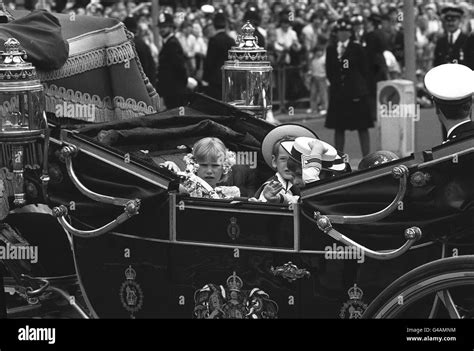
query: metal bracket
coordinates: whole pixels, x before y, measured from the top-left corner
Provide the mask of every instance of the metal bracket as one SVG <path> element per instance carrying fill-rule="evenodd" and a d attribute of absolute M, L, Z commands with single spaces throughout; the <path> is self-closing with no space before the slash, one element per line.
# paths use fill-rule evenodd
<path fill-rule="evenodd" d="M 420 228 L 416 227 L 412 227 L 405 230 L 404 236 L 407 241 L 399 248 L 394 250 L 374 251 L 354 241 L 333 228 L 329 216 L 322 216 L 319 212 L 315 212 L 314 216 L 319 229 L 336 240 L 347 246 L 361 250 L 363 254 L 369 257 L 380 260 L 389 260 L 398 257 L 410 249 L 411 246 L 422 237 L 422 232 Z"/>
<path fill-rule="evenodd" d="M 124 207 L 124 212 L 113 221 L 99 228 L 92 230 L 86 231 L 75 228 L 67 222 L 65 218 L 68 214 L 67 207 L 63 205 L 53 208 L 52 212 L 53 216 L 57 218 L 59 222 L 66 231 L 74 235 L 81 237 L 87 238 L 96 237 L 104 234 L 114 229 L 135 215 L 139 214 L 140 200 L 136 199 L 137 200 L 130 200 Z"/>
<path fill-rule="evenodd" d="M 74 170 L 72 162 L 72 158 L 78 154 L 79 149 L 74 145 L 65 146 L 61 149 L 59 159 L 66 163 L 66 167 L 68 174 L 70 178 L 73 183 L 82 194 L 93 200 L 98 202 L 120 206 L 124 206 L 131 200 L 123 198 L 109 196 L 97 193 L 87 188 L 78 178 Z"/>
<path fill-rule="evenodd" d="M 393 177 L 400 180 L 399 184 L 399 188 L 397 193 L 393 201 L 385 208 L 377 212 L 371 214 L 354 216 L 334 215 L 327 215 L 327 217 L 332 223 L 337 224 L 363 224 L 377 221 L 382 219 L 386 217 L 392 213 L 398 208 L 399 202 L 403 200 L 407 189 L 407 181 L 409 173 L 409 169 L 405 165 L 401 165 L 393 168 L 392 173 Z"/>

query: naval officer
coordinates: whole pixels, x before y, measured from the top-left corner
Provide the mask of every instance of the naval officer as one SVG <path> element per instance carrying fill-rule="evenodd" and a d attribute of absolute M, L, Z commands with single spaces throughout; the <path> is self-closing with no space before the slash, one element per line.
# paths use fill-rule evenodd
<path fill-rule="evenodd" d="M 472 99 L 474 92 L 474 72 L 469 67 L 459 64 L 444 64 L 433 68 L 425 75 L 425 85 L 429 93 L 432 95 L 438 117 L 441 123 L 447 129 L 447 134 L 444 142 L 474 135 L 474 123 L 471 119 L 472 111 Z"/>

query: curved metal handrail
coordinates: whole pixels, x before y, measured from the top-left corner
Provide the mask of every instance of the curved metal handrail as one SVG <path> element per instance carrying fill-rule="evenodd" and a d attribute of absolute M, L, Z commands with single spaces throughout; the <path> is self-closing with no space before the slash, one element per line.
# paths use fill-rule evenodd
<path fill-rule="evenodd" d="M 22 274 L 22 278 L 28 280 L 43 283 L 41 287 L 35 290 L 28 289 L 26 292 L 27 298 L 35 298 L 41 295 L 47 291 L 54 291 L 61 295 L 65 299 L 69 302 L 72 307 L 85 319 L 89 319 L 90 318 L 86 312 L 75 302 L 75 298 L 64 290 L 57 287 L 51 285 L 49 280 L 42 277 L 32 277 L 26 274 Z"/>
<path fill-rule="evenodd" d="M 65 290 L 58 288 L 54 286 L 49 286 L 49 290 L 56 292 L 69 302 L 70 305 L 80 314 L 83 319 L 90 319 L 90 317 L 84 310 L 84 309 L 75 302 L 75 298 L 67 292 Z"/>
<path fill-rule="evenodd" d="M 86 231 L 75 228 L 70 224 L 66 221 L 65 217 L 68 213 L 67 207 L 63 205 L 53 208 L 53 216 L 57 218 L 62 227 L 67 231 L 72 234 L 80 237 L 87 238 L 97 237 L 106 233 L 114 229 L 129 219 L 133 216 L 137 215 L 140 207 L 140 200 L 136 199 L 137 200 L 130 200 L 124 208 L 124 212 L 111 222 L 99 228 L 92 230 Z"/>
<path fill-rule="evenodd" d="M 331 220 L 327 216 L 321 215 L 318 211 L 313 214 L 318 228 L 326 234 L 347 246 L 354 247 L 360 250 L 368 257 L 380 260 L 387 260 L 397 258 L 410 249 L 414 243 L 420 239 L 422 235 L 421 229 L 417 227 L 412 227 L 405 230 L 405 238 L 408 240 L 399 248 L 394 250 L 380 251 L 374 251 L 362 245 L 347 237 L 332 227 Z"/>
<path fill-rule="evenodd" d="M 407 183 L 409 172 L 408 168 L 404 165 L 399 165 L 401 166 L 393 167 L 392 174 L 395 178 L 400 180 L 399 184 L 399 188 L 397 194 L 392 202 L 388 206 L 381 210 L 372 214 L 352 216 L 338 215 L 329 215 L 325 216 L 333 223 L 338 224 L 361 224 L 373 222 L 378 221 L 386 217 L 392 213 L 399 205 L 400 201 L 404 198 L 407 188 Z"/>
<path fill-rule="evenodd" d="M 49 281 L 45 279 L 32 277 L 28 275 L 24 274 L 21 274 L 21 277 L 26 280 L 35 281 L 43 283 L 43 285 L 38 288 L 39 289 L 33 290 L 30 288 L 27 289 L 26 294 L 29 298 L 32 298 L 37 297 L 47 290 L 50 286 L 50 282 Z"/>
<path fill-rule="evenodd" d="M 73 145 L 69 145 L 63 147 L 60 152 L 60 157 L 66 164 L 66 168 L 69 176 L 71 180 L 81 193 L 91 199 L 98 202 L 120 206 L 126 206 L 130 199 L 109 196 L 97 193 L 90 190 L 79 180 L 73 168 L 72 159 L 79 151 L 77 147 Z"/>

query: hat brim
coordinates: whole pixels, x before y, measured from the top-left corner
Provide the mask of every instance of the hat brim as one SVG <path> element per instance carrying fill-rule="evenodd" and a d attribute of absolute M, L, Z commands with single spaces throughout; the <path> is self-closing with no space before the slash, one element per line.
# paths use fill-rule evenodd
<path fill-rule="evenodd" d="M 424 78 L 425 87 L 433 97 L 446 102 L 452 101 L 455 103 L 464 99 L 471 97 L 474 92 L 474 72 L 469 67 L 459 64 L 448 63 L 435 67 L 428 71 Z"/>
<path fill-rule="evenodd" d="M 346 165 L 344 161 L 340 156 L 337 150 L 331 145 L 319 139 L 317 140 L 324 145 L 327 151 L 322 155 L 322 161 L 324 162 L 322 168 L 323 170 L 336 171 L 343 171 L 346 169 Z M 301 160 L 295 159 L 292 155 L 292 149 L 295 142 L 293 141 L 288 141 L 281 144 L 282 148 L 288 153 L 291 158 L 297 162 L 301 163 Z M 299 140 L 304 142 L 308 142 L 308 146 L 305 151 L 308 154 L 311 150 L 309 144 L 310 139 L 314 139 L 315 138 L 304 137 L 300 137 Z M 331 166 L 327 167 L 323 166 L 325 162 L 332 162 Z"/>
<path fill-rule="evenodd" d="M 272 160 L 273 148 L 276 143 L 286 137 L 291 137 L 295 138 L 300 137 L 307 137 L 311 138 L 320 139 L 314 132 L 307 128 L 303 126 L 296 124 L 283 124 L 276 127 L 269 132 L 265 137 L 261 145 L 262 154 L 266 163 L 273 169 Z"/>
<path fill-rule="evenodd" d="M 446 7 L 441 10 L 441 15 L 442 17 L 449 16 L 456 16 L 461 17 L 464 15 L 464 11 L 462 8 L 458 7 Z"/>

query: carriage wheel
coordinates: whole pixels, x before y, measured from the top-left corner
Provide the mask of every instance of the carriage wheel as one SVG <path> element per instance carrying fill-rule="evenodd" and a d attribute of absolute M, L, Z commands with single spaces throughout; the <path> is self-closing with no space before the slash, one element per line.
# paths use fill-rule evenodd
<path fill-rule="evenodd" d="M 428 263 L 409 272 L 395 281 L 376 297 L 364 313 L 363 318 L 474 318 L 474 255 L 441 259 Z"/>

